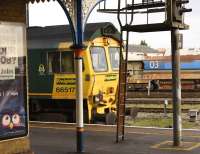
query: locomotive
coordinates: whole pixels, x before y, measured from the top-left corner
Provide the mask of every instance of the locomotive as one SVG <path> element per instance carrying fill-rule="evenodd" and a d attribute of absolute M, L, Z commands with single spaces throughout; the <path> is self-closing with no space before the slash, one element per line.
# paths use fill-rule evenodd
<path fill-rule="evenodd" d="M 36 27 L 29 27 L 27 31 L 28 39 L 28 64 L 29 86 L 29 98 L 30 118 L 31 120 L 46 121 L 54 121 L 75 122 L 76 93 L 74 63 L 74 52 L 72 46 L 72 37 L 69 26 L 65 25 L 58 26 Z M 107 123 L 110 121 L 115 120 L 115 116 L 107 116 L 110 114 L 115 115 L 116 109 L 116 95 L 118 83 L 120 41 L 120 34 L 116 28 L 110 23 L 92 23 L 86 25 L 84 39 L 85 50 L 83 58 L 83 90 L 84 102 L 84 121 L 88 123 L 92 122 L 103 121 Z M 109 117 L 114 117 L 111 119 L 107 118 Z"/>

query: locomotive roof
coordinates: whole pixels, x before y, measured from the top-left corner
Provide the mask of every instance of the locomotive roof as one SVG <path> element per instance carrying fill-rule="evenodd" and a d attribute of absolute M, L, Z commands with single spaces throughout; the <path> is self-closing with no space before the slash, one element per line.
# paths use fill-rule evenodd
<path fill-rule="evenodd" d="M 69 25 L 56 25 L 56 26 L 36 27 L 31 27 L 27 28 L 27 39 L 28 49 L 47 49 L 58 48 L 60 42 L 72 42 L 72 34 Z M 119 32 L 112 23 L 106 22 L 102 22 L 104 23 L 93 23 L 87 24 L 85 29 L 84 36 L 84 41 L 89 41 L 102 36 L 107 36 L 112 38 L 116 40 L 120 40 L 120 34 Z"/>

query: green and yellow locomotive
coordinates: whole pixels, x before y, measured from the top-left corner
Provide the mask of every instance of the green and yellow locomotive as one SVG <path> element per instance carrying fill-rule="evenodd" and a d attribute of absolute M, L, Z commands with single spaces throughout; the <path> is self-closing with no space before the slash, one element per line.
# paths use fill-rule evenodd
<path fill-rule="evenodd" d="M 74 62 L 74 52 L 72 48 L 72 38 L 69 26 L 65 25 L 59 25 L 61 26 L 32 27 L 28 28 L 28 62 L 29 84 L 29 96 L 30 118 L 32 120 L 59 121 L 75 122 L 75 100 L 76 98 Z M 85 40 L 84 44 L 86 48 L 85 49 L 83 60 L 84 107 L 84 122 L 94 122 L 100 120 L 107 120 L 112 121 L 107 115 L 115 113 L 116 107 L 116 96 L 118 80 L 120 35 L 117 29 L 110 23 L 94 23 L 86 25 L 85 33 Z"/>

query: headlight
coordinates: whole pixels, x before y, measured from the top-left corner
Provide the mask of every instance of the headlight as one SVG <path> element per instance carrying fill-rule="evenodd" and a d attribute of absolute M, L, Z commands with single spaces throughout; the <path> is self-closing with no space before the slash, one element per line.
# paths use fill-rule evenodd
<path fill-rule="evenodd" d="M 99 94 L 93 96 L 95 97 L 93 97 L 94 103 L 98 103 L 102 101 L 103 101 L 103 92 L 99 91 Z"/>
<path fill-rule="evenodd" d="M 94 101 L 95 103 L 100 101 L 99 96 L 97 95 L 94 96 Z"/>

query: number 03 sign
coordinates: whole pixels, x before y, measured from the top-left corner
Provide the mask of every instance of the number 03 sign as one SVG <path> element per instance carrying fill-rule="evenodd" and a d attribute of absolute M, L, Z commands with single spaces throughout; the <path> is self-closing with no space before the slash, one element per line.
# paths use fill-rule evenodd
<path fill-rule="evenodd" d="M 159 62 L 157 61 L 150 61 L 149 64 L 150 69 L 158 69 L 159 67 Z"/>
<path fill-rule="evenodd" d="M 2 140 L 19 137 L 26 136 L 28 132 L 27 111 L 27 101 L 26 66 L 26 26 L 20 23 L 0 22 L 0 140 Z"/>

